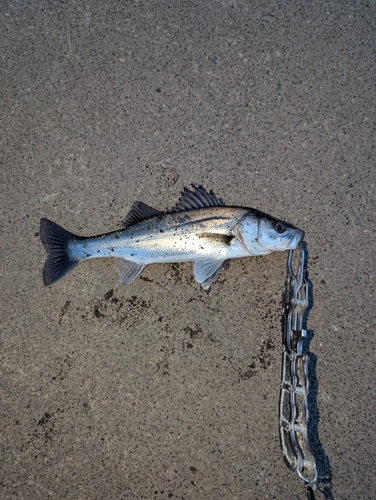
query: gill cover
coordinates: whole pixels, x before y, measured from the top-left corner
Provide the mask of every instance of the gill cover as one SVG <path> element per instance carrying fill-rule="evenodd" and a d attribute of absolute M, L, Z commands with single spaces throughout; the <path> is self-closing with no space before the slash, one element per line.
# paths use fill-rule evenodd
<path fill-rule="evenodd" d="M 295 248 L 304 235 L 303 231 L 291 226 L 287 227 L 285 223 L 268 217 L 250 213 L 244 216 L 234 228 L 232 232 L 239 241 L 242 246 L 252 255 L 266 255 L 275 251 L 282 251 Z"/>

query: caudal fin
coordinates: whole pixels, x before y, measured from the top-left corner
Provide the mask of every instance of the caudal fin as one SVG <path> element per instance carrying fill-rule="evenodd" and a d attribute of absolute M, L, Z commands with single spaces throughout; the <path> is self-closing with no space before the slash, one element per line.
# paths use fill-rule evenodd
<path fill-rule="evenodd" d="M 78 265 L 78 261 L 70 259 L 68 251 L 68 245 L 70 241 L 77 238 L 76 236 L 55 223 L 43 217 L 40 222 L 40 236 L 48 255 L 43 270 L 43 276 L 44 286 L 52 285 L 64 276 L 71 270 Z"/>

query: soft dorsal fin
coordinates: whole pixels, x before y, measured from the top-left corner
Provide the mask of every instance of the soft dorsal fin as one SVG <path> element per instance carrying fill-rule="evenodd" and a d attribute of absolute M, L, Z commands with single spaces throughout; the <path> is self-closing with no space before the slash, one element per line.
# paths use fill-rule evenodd
<path fill-rule="evenodd" d="M 164 213 L 149 206 L 141 201 L 136 201 L 127 215 L 123 220 L 122 223 L 125 228 L 147 218 L 158 215 Z"/>
<path fill-rule="evenodd" d="M 190 191 L 188 188 L 184 187 L 184 189 L 181 193 L 181 197 L 175 206 L 172 210 L 174 212 L 186 211 L 191 210 L 208 207 L 220 206 L 224 206 L 225 204 L 222 199 L 216 197 L 216 196 L 212 190 L 208 193 L 202 185 L 198 187 L 193 184 L 192 183 L 193 191 Z"/>

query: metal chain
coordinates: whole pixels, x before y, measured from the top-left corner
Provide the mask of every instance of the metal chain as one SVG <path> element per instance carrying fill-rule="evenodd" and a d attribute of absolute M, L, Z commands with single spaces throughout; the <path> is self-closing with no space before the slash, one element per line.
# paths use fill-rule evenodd
<path fill-rule="evenodd" d="M 288 467 L 292 470 L 296 471 L 304 483 L 308 485 L 307 492 L 308 498 L 313 499 L 317 483 L 317 471 L 315 459 L 310 448 L 307 435 L 307 430 L 309 415 L 307 399 L 309 391 L 308 370 L 308 356 L 302 349 L 307 332 L 304 328 L 305 313 L 309 305 L 310 289 L 310 283 L 307 279 L 307 265 L 308 257 L 307 246 L 305 242 L 301 242 L 296 250 L 300 252 L 298 268 L 295 275 L 293 268 L 293 251 L 289 252 L 287 263 L 287 277 L 284 287 L 282 305 L 282 332 L 283 350 L 282 373 L 280 400 L 280 436 L 283 456 Z"/>

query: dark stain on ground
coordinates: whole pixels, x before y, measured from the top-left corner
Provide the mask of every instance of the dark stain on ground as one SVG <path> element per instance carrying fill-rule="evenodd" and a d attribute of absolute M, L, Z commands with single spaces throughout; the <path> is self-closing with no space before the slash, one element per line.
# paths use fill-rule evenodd
<path fill-rule="evenodd" d="M 161 184 L 159 185 L 163 185 L 169 187 L 175 186 L 179 179 L 179 175 L 174 167 L 173 167 L 169 165 L 168 167 L 163 165 L 157 164 L 157 179 Z"/>
<path fill-rule="evenodd" d="M 195 329 L 192 329 L 192 328 L 188 326 L 184 328 L 184 331 L 189 334 L 190 338 L 192 339 L 196 339 L 200 337 L 202 337 L 202 330 L 200 326 L 196 324 L 196 325 Z"/>
<path fill-rule="evenodd" d="M 275 345 L 274 341 L 270 338 L 267 339 L 262 341 L 262 344 L 260 348 L 260 354 L 258 358 L 260 365 L 263 369 L 268 369 L 271 364 L 273 358 L 273 354 L 272 353 L 275 349 Z"/>
<path fill-rule="evenodd" d="M 315 256 L 311 257 L 310 255 L 310 260 L 309 264 L 313 266 L 315 266 L 319 260 L 319 256 Z"/>
<path fill-rule="evenodd" d="M 240 367 L 235 368 L 232 357 L 231 355 L 228 359 L 230 363 L 236 371 L 238 377 L 238 381 L 242 380 L 246 380 L 251 378 L 257 374 L 261 368 L 265 370 L 269 368 L 272 362 L 273 358 L 273 353 L 275 349 L 275 343 L 270 336 L 269 338 L 261 342 L 259 354 L 254 356 L 252 356 L 250 364 L 246 368 Z"/>
<path fill-rule="evenodd" d="M 159 490 L 161 491 L 156 490 L 154 493 L 155 496 L 156 494 L 156 496 L 160 494 L 160 495 L 164 495 L 166 492 L 167 498 L 171 498 L 175 495 L 170 491 L 168 493 L 164 490 Z M 177 498 L 176 496 L 175 498 Z"/>
<path fill-rule="evenodd" d="M 143 281 L 152 283 L 153 281 L 154 280 L 150 279 L 147 277 L 140 276 L 139 280 L 140 279 Z"/>
<path fill-rule="evenodd" d="M 188 284 L 196 283 L 193 275 L 192 268 L 186 263 L 173 263 L 168 266 L 168 271 L 166 276 L 169 280 L 173 280 L 175 285 L 180 284 L 184 282 Z"/>
<path fill-rule="evenodd" d="M 162 371 L 160 372 L 164 375 L 169 375 L 169 364 L 168 359 L 164 358 L 164 359 L 157 361 L 156 366 L 158 371 Z"/>
<path fill-rule="evenodd" d="M 42 418 L 41 418 L 37 424 L 39 426 L 44 426 L 48 423 L 51 418 L 51 414 L 47 413 L 45 413 Z"/>
<path fill-rule="evenodd" d="M 67 300 L 64 305 L 61 309 L 59 316 L 59 322 L 57 323 L 61 324 L 62 321 L 64 316 L 68 311 L 70 307 L 71 301 Z"/>
<path fill-rule="evenodd" d="M 144 312 L 152 307 L 152 301 L 147 301 L 134 295 L 123 302 L 114 296 L 114 290 L 111 290 L 105 294 L 101 300 L 96 299 L 93 305 L 89 305 L 90 309 L 86 307 L 83 308 L 77 307 L 77 311 L 82 311 L 81 318 L 86 322 L 92 317 L 100 321 L 104 321 L 119 325 L 126 323 L 127 326 L 132 327 L 142 322 L 142 318 L 145 317 Z M 155 314 L 157 314 L 156 308 L 154 307 Z M 93 316 L 91 316 L 90 310 L 91 309 Z"/>
<path fill-rule="evenodd" d="M 99 319 L 102 318 L 103 318 L 106 316 L 100 311 L 99 306 L 100 308 L 99 304 L 95 304 L 94 307 L 94 316 Z"/>
<path fill-rule="evenodd" d="M 60 362 L 60 369 L 57 375 L 53 376 L 51 380 L 61 379 L 59 380 L 64 380 L 66 376 L 68 369 L 69 368 L 73 366 L 73 362 L 69 355 L 65 355 L 62 361 L 58 358 Z M 72 354 L 74 353 L 73 351 Z"/>
<path fill-rule="evenodd" d="M 170 273 L 175 282 L 175 284 L 181 283 L 182 281 L 181 273 L 180 272 L 181 268 L 181 264 L 173 263 L 175 264 L 171 264 L 170 269 Z"/>
<path fill-rule="evenodd" d="M 141 308 L 146 308 L 148 307 L 148 303 L 142 299 L 140 299 L 136 296 L 132 296 L 131 299 L 126 299 L 126 303 L 127 301 L 132 307 Z"/>
<path fill-rule="evenodd" d="M 184 332 L 189 335 L 190 340 L 186 341 L 183 341 L 183 350 L 188 349 L 192 349 L 194 346 L 196 341 L 200 340 L 206 343 L 208 341 L 211 343 L 217 343 L 218 340 L 210 329 L 204 333 L 200 325 L 196 324 L 194 328 L 188 326 L 184 328 Z"/>
<path fill-rule="evenodd" d="M 161 372 L 163 376 L 164 375 L 168 375 L 170 374 L 169 365 L 169 357 L 174 354 L 175 350 L 175 349 L 168 346 L 162 346 L 161 351 L 163 353 L 162 358 L 158 360 L 156 364 L 157 370 Z"/>
<path fill-rule="evenodd" d="M 217 314 L 222 312 L 221 308 L 217 307 L 212 307 L 208 304 L 210 303 L 208 300 L 206 291 L 202 290 L 203 294 L 195 297 L 190 297 L 187 301 L 187 303 L 191 303 L 195 301 L 201 302 L 201 303 L 205 305 L 205 309 Z"/>
<path fill-rule="evenodd" d="M 104 295 L 104 300 L 106 301 L 110 300 L 113 296 L 114 294 L 114 290 L 112 289 L 110 290 L 105 294 Z"/>
<path fill-rule="evenodd" d="M 60 414 L 61 414 L 65 411 L 58 408 L 55 412 L 45 412 L 42 416 L 37 422 L 35 431 L 29 436 L 29 440 L 24 444 L 27 445 L 33 444 L 35 445 L 42 440 L 46 444 L 52 444 L 53 438 L 57 436 L 58 434 L 56 427 L 57 422 Z"/>
<path fill-rule="evenodd" d="M 44 442 L 46 443 L 51 442 L 54 434 L 55 427 L 55 423 L 53 418 L 53 414 L 47 413 L 47 411 L 39 421 L 38 420 L 37 426 L 42 428 L 40 430 L 38 429 L 36 433 L 34 433 L 35 437 L 44 438 Z"/>
<path fill-rule="evenodd" d="M 184 332 L 190 336 L 191 341 L 185 342 L 183 342 L 183 350 L 186 349 L 192 349 L 194 346 L 194 341 L 198 339 L 203 337 L 203 333 L 201 328 L 197 323 L 194 329 L 188 326 L 184 328 Z"/>

